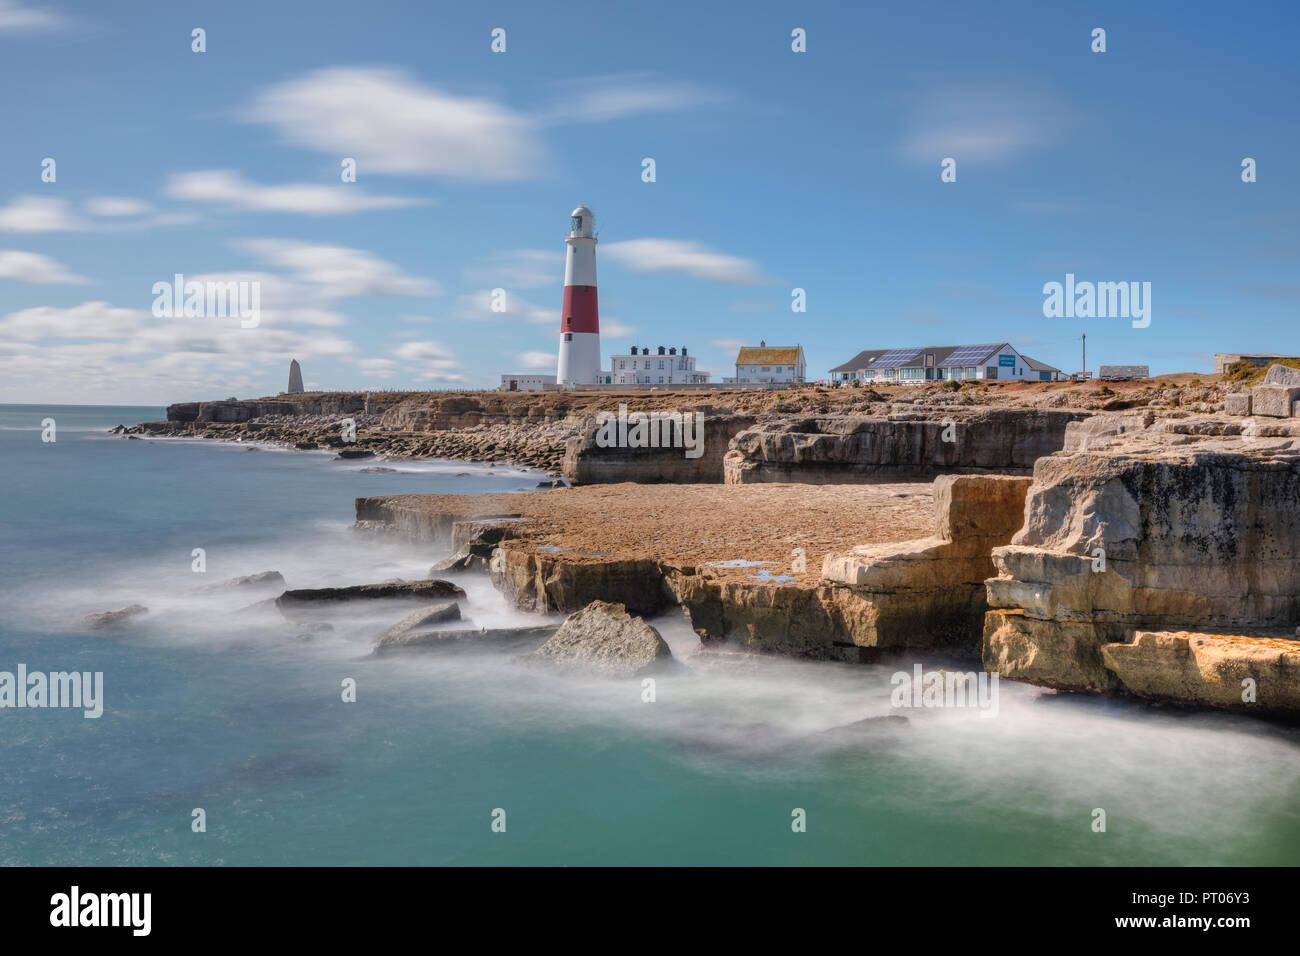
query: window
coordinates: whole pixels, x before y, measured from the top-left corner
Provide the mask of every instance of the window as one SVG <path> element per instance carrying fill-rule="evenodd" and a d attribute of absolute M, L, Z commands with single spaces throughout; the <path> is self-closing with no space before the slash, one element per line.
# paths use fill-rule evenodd
<path fill-rule="evenodd" d="M 574 216 L 572 219 L 572 230 L 579 233 L 582 229 L 582 216 Z"/>
<path fill-rule="evenodd" d="M 625 369 L 626 367 L 626 362 L 624 361 L 620 361 L 619 366 L 620 369 Z"/>
<path fill-rule="evenodd" d="M 664 360 L 660 360 L 659 362 L 659 366 L 658 366 L 660 370 L 663 370 L 665 366 L 664 364 Z"/>
<path fill-rule="evenodd" d="M 572 333 L 565 333 L 564 337 L 564 341 L 572 341 Z"/>

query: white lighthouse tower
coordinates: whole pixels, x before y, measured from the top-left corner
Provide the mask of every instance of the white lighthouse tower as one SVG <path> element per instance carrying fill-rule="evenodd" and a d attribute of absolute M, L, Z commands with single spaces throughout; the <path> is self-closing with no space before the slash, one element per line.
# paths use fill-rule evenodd
<path fill-rule="evenodd" d="M 594 217 L 588 206 L 580 205 L 571 213 L 571 230 L 565 241 L 567 246 L 565 281 L 558 360 L 557 381 L 561 388 L 597 383 L 601 367 L 597 295 Z"/>

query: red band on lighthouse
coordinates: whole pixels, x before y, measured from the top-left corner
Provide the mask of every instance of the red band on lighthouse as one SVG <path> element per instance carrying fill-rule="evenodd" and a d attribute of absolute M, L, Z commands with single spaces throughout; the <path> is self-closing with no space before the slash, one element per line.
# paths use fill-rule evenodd
<path fill-rule="evenodd" d="M 561 332 L 598 333 L 598 307 L 596 286 L 565 286 L 564 291 Z"/>

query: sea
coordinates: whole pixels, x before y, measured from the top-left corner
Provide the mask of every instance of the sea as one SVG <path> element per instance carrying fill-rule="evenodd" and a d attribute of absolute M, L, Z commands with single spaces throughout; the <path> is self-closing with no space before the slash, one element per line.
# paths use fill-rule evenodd
<path fill-rule="evenodd" d="M 874 665 L 697 656 L 698 640 L 681 613 L 653 619 L 682 666 L 653 681 L 584 678 L 522 663 L 515 652 L 493 649 L 372 656 L 371 643 L 407 611 L 384 603 L 321 612 L 321 628 L 296 629 L 257 602 L 276 593 L 223 587 L 231 577 L 277 570 L 294 589 L 424 578 L 446 550 L 353 532 L 354 497 L 398 493 L 480 493 L 531 490 L 543 475 L 519 468 L 448 461 L 341 461 L 326 453 L 181 439 L 127 440 L 108 428 L 163 418 L 161 407 L 0 406 L 0 671 L 102 673 L 101 716 L 72 708 L 0 708 L 0 865 L 1239 865 L 1300 864 L 1300 731 L 1255 718 L 1053 692 L 1001 680 L 996 707 L 897 707 L 894 691 L 912 659 Z M 483 575 L 468 575 L 463 611 L 474 627 L 514 626 L 546 619 L 511 608 Z M 81 618 L 135 604 L 150 610 L 118 630 L 90 630 Z"/>

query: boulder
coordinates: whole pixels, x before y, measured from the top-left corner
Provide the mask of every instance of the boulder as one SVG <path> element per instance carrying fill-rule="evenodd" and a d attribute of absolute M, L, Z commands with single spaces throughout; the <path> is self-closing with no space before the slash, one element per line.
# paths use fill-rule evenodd
<path fill-rule="evenodd" d="M 442 560 L 434 564 L 430 569 L 429 576 L 433 577 L 439 573 L 454 573 L 472 570 L 481 570 L 485 571 L 489 569 L 489 559 L 475 554 L 461 553 Z"/>
<path fill-rule="evenodd" d="M 81 620 L 85 626 L 95 629 L 103 629 L 122 625 L 135 618 L 148 613 L 148 608 L 142 605 L 135 604 L 115 611 L 110 611 L 87 615 Z"/>
<path fill-rule="evenodd" d="M 1224 401 L 1224 409 L 1226 414 L 1245 417 L 1252 415 L 1252 398 L 1250 392 L 1237 392 L 1226 395 Z"/>
<path fill-rule="evenodd" d="M 1293 403 L 1300 398 L 1300 387 L 1287 387 L 1268 385 L 1260 385 L 1253 388 L 1251 393 L 1253 414 L 1260 416 L 1283 418 L 1291 417 Z"/>
<path fill-rule="evenodd" d="M 402 634 L 427 628 L 429 625 L 458 620 L 462 617 L 459 606 L 455 601 L 446 601 L 413 611 L 386 632 L 385 637 Z"/>
<path fill-rule="evenodd" d="M 630 615 L 624 605 L 594 601 L 583 609 L 572 614 L 566 619 L 552 638 L 528 656 L 529 660 L 547 661 L 566 668 L 612 676 L 633 677 L 661 670 L 672 661 L 671 650 L 658 632 L 641 618 Z"/>
<path fill-rule="evenodd" d="M 250 589 L 275 586 L 283 588 L 285 582 L 282 574 L 277 571 L 266 571 L 232 578 L 219 585 L 225 588 L 237 588 Z"/>
<path fill-rule="evenodd" d="M 1300 388 L 1300 368 L 1295 368 L 1279 364 L 1273 364 L 1268 367 L 1264 380 L 1264 384 L 1290 388 Z"/>

